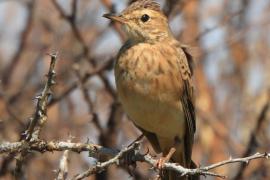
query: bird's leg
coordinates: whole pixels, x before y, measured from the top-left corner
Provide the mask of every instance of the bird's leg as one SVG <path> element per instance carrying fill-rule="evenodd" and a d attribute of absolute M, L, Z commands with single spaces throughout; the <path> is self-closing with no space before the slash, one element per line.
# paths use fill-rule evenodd
<path fill-rule="evenodd" d="M 161 170 L 162 169 L 163 169 L 165 163 L 169 162 L 169 161 L 173 155 L 175 153 L 176 149 L 177 148 L 173 147 L 169 150 L 169 153 L 164 157 L 159 158 L 157 162 L 155 167 Z"/>

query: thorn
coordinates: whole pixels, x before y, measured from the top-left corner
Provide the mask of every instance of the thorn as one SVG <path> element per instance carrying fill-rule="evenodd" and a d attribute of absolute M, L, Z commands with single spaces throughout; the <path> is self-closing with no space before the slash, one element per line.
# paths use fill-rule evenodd
<path fill-rule="evenodd" d="M 267 160 L 268 159 L 270 158 L 270 153 L 265 152 L 265 156 Z"/>
<path fill-rule="evenodd" d="M 49 55 L 51 57 L 56 59 L 58 55 L 58 51 L 54 52 L 56 53 L 47 53 L 47 55 Z"/>
<path fill-rule="evenodd" d="M 187 175 L 187 172 L 184 172 L 179 175 L 182 176 L 182 177 Z"/>
<path fill-rule="evenodd" d="M 56 75 L 55 71 L 54 70 L 52 71 L 47 74 L 45 74 L 45 77 L 48 77 L 46 78 L 50 77 L 54 78 Z"/>
<path fill-rule="evenodd" d="M 59 170 L 55 170 L 57 169 L 51 171 L 56 174 L 60 171 Z"/>
<path fill-rule="evenodd" d="M 28 134 L 28 130 L 25 131 L 21 133 L 22 136 L 26 136 Z"/>
<path fill-rule="evenodd" d="M 43 116 L 43 114 L 41 110 L 38 111 L 38 116 L 41 117 Z"/>
<path fill-rule="evenodd" d="M 76 137 L 71 134 L 68 135 L 68 136 L 71 141 L 75 139 Z"/>
<path fill-rule="evenodd" d="M 51 81 L 51 85 L 55 85 L 56 83 L 56 81 L 52 80 Z"/>
<path fill-rule="evenodd" d="M 48 96 L 52 95 L 53 93 L 50 88 L 47 93 Z"/>
<path fill-rule="evenodd" d="M 43 97 L 40 95 L 42 94 L 38 95 L 35 97 L 33 98 L 39 100 Z"/>
<path fill-rule="evenodd" d="M 14 158 L 15 160 L 19 160 L 21 159 L 17 156 L 15 156 Z"/>

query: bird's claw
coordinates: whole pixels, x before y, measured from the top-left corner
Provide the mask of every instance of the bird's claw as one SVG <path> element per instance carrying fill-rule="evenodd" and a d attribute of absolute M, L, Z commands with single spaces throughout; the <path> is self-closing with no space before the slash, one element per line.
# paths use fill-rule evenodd
<path fill-rule="evenodd" d="M 175 147 L 171 148 L 168 154 L 164 157 L 162 157 L 159 159 L 158 160 L 155 167 L 160 170 L 162 170 L 164 168 L 165 164 L 165 163 L 169 162 L 169 161 L 174 153 L 175 153 L 176 149 L 174 148 Z"/>
<path fill-rule="evenodd" d="M 155 168 L 160 169 L 158 170 L 162 170 L 164 168 L 165 164 L 166 163 L 170 160 L 165 157 L 162 157 L 158 159 L 156 165 L 155 163 Z"/>

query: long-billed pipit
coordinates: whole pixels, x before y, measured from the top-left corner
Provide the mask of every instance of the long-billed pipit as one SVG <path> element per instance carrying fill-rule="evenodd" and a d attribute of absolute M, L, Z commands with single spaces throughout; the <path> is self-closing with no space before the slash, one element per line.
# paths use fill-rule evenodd
<path fill-rule="evenodd" d="M 132 4 L 119 15 L 106 14 L 103 16 L 114 21 L 121 23 L 127 35 L 128 39 L 119 51 L 115 67 L 115 77 L 119 98 L 125 111 L 136 126 L 140 129 L 150 142 L 157 153 L 163 152 L 164 157 L 157 162 L 157 167 L 161 169 L 164 163 L 170 160 L 188 168 L 195 167 L 191 159 L 193 140 L 196 127 L 195 122 L 195 115 L 193 101 L 192 71 L 191 66 L 192 57 L 186 50 L 173 36 L 169 27 L 167 18 L 161 10 L 159 4 L 152 0 L 138 0 Z M 179 175 L 178 176 L 173 172 L 165 172 L 162 179 L 178 179 Z"/>

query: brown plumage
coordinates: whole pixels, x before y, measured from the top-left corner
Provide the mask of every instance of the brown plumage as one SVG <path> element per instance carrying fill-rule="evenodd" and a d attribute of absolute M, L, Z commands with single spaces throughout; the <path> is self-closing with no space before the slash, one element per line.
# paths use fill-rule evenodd
<path fill-rule="evenodd" d="M 150 142 L 157 153 L 162 153 L 165 157 L 174 147 L 175 151 L 170 159 L 172 162 L 176 162 L 188 168 L 195 167 L 191 159 L 193 140 L 196 127 L 195 119 L 193 87 L 191 78 L 192 74 L 191 64 L 192 58 L 190 54 L 180 44 L 173 36 L 170 30 L 166 16 L 162 13 L 159 4 L 152 0 L 138 0 L 126 9 L 118 16 L 107 14 L 103 16 L 122 23 L 129 40 L 123 45 L 118 54 L 115 66 L 115 76 L 118 95 L 124 109 L 130 118 L 134 123 L 144 134 Z M 181 177 L 174 172 L 165 172 L 162 179 L 186 179 L 186 177 Z"/>

